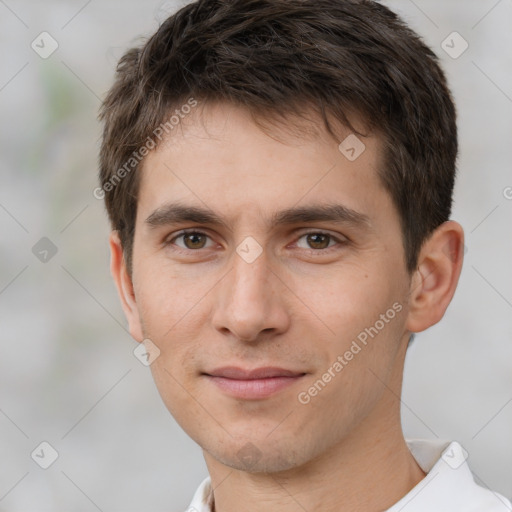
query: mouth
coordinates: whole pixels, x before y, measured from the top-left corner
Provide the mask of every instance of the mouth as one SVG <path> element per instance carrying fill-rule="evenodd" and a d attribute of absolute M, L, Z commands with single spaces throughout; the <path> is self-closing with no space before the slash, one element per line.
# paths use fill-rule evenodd
<path fill-rule="evenodd" d="M 219 389 L 223 392 L 233 397 L 249 400 L 253 399 L 263 399 L 275 394 L 300 380 L 306 373 L 274 367 L 264 367 L 248 370 L 232 366 L 219 368 L 202 374 L 205 377 Z"/>

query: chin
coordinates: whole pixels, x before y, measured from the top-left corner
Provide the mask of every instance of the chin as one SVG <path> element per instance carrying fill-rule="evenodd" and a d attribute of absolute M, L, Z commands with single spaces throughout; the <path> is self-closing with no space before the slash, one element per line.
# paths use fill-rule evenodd
<path fill-rule="evenodd" d="M 250 473 L 276 473 L 287 471 L 307 462 L 307 458 L 304 453 L 300 453 L 292 446 L 287 446 L 280 440 L 276 438 L 273 443 L 268 440 L 247 440 L 229 442 L 225 445 L 219 448 L 219 444 L 215 443 L 212 448 L 206 447 L 202 448 L 213 458 L 224 465 L 234 469 Z"/>

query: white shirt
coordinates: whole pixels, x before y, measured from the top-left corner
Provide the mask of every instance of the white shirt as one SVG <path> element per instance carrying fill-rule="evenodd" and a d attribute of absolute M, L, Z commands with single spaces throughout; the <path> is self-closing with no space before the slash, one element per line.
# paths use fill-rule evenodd
<path fill-rule="evenodd" d="M 457 442 L 434 440 L 412 439 L 406 441 L 410 451 L 420 467 L 427 475 L 401 499 L 385 512 L 512 512 L 512 503 L 502 495 L 477 484 L 466 461 L 467 453 L 461 445 Z M 194 495 L 191 503 L 186 512 L 211 512 L 211 504 L 213 499 L 210 476 L 200 484 Z"/>

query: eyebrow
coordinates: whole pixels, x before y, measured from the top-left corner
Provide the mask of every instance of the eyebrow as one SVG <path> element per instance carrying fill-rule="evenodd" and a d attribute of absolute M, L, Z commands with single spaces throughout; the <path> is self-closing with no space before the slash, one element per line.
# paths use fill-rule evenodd
<path fill-rule="evenodd" d="M 371 228 L 370 218 L 366 215 L 340 204 L 322 204 L 299 207 L 291 207 L 272 214 L 269 220 L 268 225 L 277 226 L 324 221 L 354 226 L 360 228 Z M 190 222 L 224 227 L 230 230 L 229 224 L 216 213 L 208 208 L 176 203 L 168 203 L 154 210 L 146 219 L 145 223 L 152 228 L 186 222 Z"/>

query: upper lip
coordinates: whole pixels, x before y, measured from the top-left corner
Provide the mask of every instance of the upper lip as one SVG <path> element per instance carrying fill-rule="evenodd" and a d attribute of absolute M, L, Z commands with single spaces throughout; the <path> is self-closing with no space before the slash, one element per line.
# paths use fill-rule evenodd
<path fill-rule="evenodd" d="M 262 367 L 249 370 L 232 366 L 227 366 L 225 367 L 221 367 L 205 373 L 211 376 L 221 377 L 240 380 L 246 380 L 259 379 L 284 376 L 285 377 L 296 377 L 304 374 L 306 372 L 299 372 L 276 367 Z"/>

